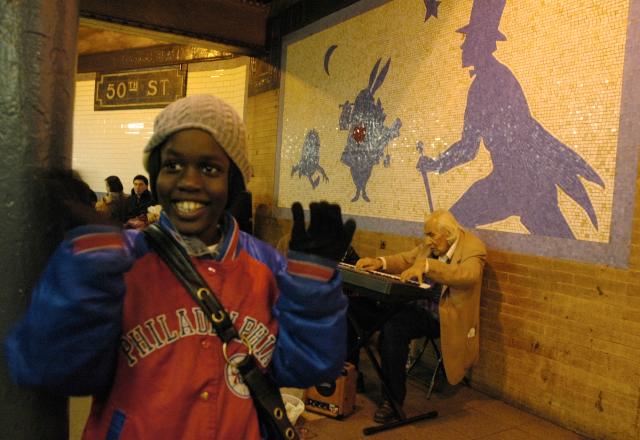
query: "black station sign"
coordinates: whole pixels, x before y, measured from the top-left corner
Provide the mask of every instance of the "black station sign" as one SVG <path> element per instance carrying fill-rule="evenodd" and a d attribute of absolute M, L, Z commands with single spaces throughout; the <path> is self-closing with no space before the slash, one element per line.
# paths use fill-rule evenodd
<path fill-rule="evenodd" d="M 165 68 L 151 70 L 96 74 L 95 89 L 94 110 L 115 110 L 153 108 L 161 108 L 176 100 L 185 96 L 186 88 L 186 66 L 181 67 Z"/>

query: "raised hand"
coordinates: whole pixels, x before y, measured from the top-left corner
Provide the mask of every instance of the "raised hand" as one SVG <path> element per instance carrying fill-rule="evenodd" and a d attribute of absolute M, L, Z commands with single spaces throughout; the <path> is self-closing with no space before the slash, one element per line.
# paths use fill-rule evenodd
<path fill-rule="evenodd" d="M 301 203 L 295 202 L 292 206 L 293 224 L 289 246 L 290 250 L 311 254 L 336 261 L 340 261 L 346 252 L 355 231 L 356 225 L 354 220 L 350 219 L 343 223 L 340 206 L 336 204 L 330 204 L 326 201 L 310 203 L 310 220 L 308 228 L 305 228 L 304 213 Z"/>
<path fill-rule="evenodd" d="M 428 156 L 421 156 L 416 167 L 420 171 L 425 173 L 428 172 L 437 171 L 440 163 L 436 160 Z"/>
<path fill-rule="evenodd" d="M 45 194 L 48 201 L 51 205 L 52 221 L 57 223 L 64 230 L 81 225 L 92 224 L 105 224 L 118 226 L 118 224 L 96 212 L 94 207 L 95 201 L 95 195 L 88 185 L 73 171 L 55 169 L 53 170 L 46 170 L 38 174 L 37 179 Z"/>

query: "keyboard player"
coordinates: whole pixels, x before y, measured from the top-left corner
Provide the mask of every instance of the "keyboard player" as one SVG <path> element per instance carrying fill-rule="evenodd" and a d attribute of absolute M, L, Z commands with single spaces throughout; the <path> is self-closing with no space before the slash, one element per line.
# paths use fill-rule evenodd
<path fill-rule="evenodd" d="M 480 294 L 486 251 L 484 244 L 474 235 L 460 226 L 452 214 L 443 210 L 437 210 L 426 217 L 424 227 L 424 242 L 414 249 L 390 256 L 359 259 L 355 268 L 367 270 L 379 270 L 399 275 L 402 280 L 415 280 L 422 283 L 425 277 L 435 283 L 440 292 L 440 298 L 432 301 L 426 300 L 405 305 L 384 324 L 378 340 L 382 371 L 393 399 L 401 406 L 406 396 L 406 366 L 410 340 L 424 336 L 440 337 L 445 372 L 449 383 L 455 385 L 463 379 L 468 369 L 479 359 L 479 314 Z M 387 423 L 399 418 L 389 401 L 385 400 L 379 406 L 373 418 L 377 423 Z M 355 316 L 366 316 L 366 312 L 358 311 L 358 304 L 351 304 Z"/>

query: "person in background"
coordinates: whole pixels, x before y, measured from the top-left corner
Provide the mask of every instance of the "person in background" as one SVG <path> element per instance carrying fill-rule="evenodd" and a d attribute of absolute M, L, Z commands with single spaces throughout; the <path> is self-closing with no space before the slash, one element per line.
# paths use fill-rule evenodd
<path fill-rule="evenodd" d="M 408 304 L 384 324 L 379 337 L 379 348 L 382 371 L 394 400 L 402 406 L 406 395 L 406 364 L 411 340 L 423 336 L 440 337 L 445 374 L 449 383 L 455 385 L 461 381 L 470 367 L 477 362 L 479 355 L 479 321 L 480 295 L 486 252 L 484 244 L 475 236 L 461 227 L 449 211 L 437 210 L 426 217 L 424 227 L 424 242 L 412 250 L 394 255 L 375 258 L 361 258 L 356 264 L 356 268 L 367 270 L 380 270 L 399 275 L 402 280 L 416 280 L 421 283 L 428 278 L 436 295 L 434 300 L 425 300 L 419 304 Z M 391 405 L 386 399 L 375 412 L 374 420 L 379 423 L 386 423 L 398 418 Z"/>
<path fill-rule="evenodd" d="M 128 201 L 128 196 L 123 191 L 123 186 L 120 179 L 116 176 L 108 176 L 105 180 L 107 194 L 96 204 L 96 210 L 100 213 L 113 220 L 123 224 L 127 221 L 129 208 Z"/>
<path fill-rule="evenodd" d="M 128 198 L 129 206 L 128 218 L 138 218 L 141 216 L 146 216 L 147 212 L 147 208 L 153 204 L 153 200 L 152 195 L 148 188 L 149 182 L 146 176 L 142 175 L 136 175 L 133 179 L 133 186 L 130 197 Z"/>
<path fill-rule="evenodd" d="M 226 310 L 243 340 L 224 345 L 182 284 L 149 245 L 143 232 L 89 223 L 72 230 L 53 255 L 33 293 L 29 310 L 4 342 L 10 374 L 18 384 L 64 395 L 93 395 L 93 406 L 83 434 L 85 439 L 183 438 L 258 439 L 263 438 L 254 402 L 235 365 L 252 351 L 258 365 L 281 386 L 304 388 L 339 377 L 346 352 L 346 300 L 341 289 L 341 278 L 334 267 L 349 245 L 356 226 L 352 219 L 343 224 L 340 207 L 326 202 L 310 203 L 310 224 L 306 229 L 302 205 L 292 204 L 293 228 L 287 259 L 269 245 L 242 231 L 227 209 L 244 189 L 251 175 L 243 121 L 231 106 L 210 95 L 194 95 L 175 101 L 158 114 L 143 159 L 153 191 L 162 206 L 158 225 L 179 243 Z"/>
<path fill-rule="evenodd" d="M 127 220 L 125 224 L 125 228 L 138 229 L 143 229 L 147 227 L 150 222 L 148 218 L 148 208 L 153 204 L 153 198 L 148 188 L 149 183 L 147 178 L 143 175 L 136 175 L 133 180 L 133 187 L 131 191 L 131 195 L 128 198 L 128 211 Z"/>

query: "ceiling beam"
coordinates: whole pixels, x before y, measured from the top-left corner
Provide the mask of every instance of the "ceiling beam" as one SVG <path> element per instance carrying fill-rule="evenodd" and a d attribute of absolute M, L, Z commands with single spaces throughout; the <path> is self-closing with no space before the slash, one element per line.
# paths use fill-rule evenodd
<path fill-rule="evenodd" d="M 207 61 L 216 61 L 230 59 L 235 55 L 231 53 L 198 47 L 171 44 L 156 46 L 82 55 L 78 57 L 77 73 L 98 72 L 113 72 L 132 69 L 139 69 Z"/>
<path fill-rule="evenodd" d="M 133 2 L 129 0 L 80 0 L 80 16 L 86 19 L 92 19 L 117 25 L 119 31 L 125 31 L 141 36 L 168 41 L 179 44 L 193 44 L 207 47 L 204 43 L 213 43 L 217 49 L 230 51 L 237 54 L 260 56 L 266 52 L 266 38 L 269 7 L 237 0 L 146 0 L 142 2 Z"/>

